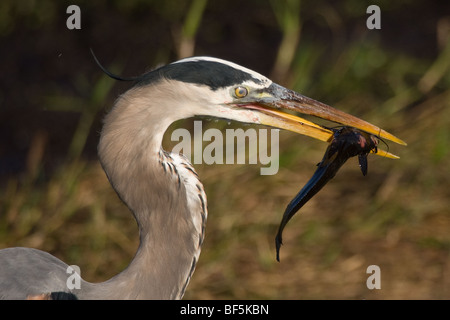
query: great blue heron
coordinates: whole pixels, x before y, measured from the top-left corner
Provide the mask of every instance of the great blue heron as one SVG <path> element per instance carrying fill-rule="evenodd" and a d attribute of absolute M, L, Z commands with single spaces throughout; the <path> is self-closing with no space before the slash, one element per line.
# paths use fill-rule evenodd
<path fill-rule="evenodd" d="M 140 237 L 140 244 L 133 259 L 127 268 L 109 280 L 101 283 L 90 283 L 82 279 L 79 288 L 70 289 L 67 285 L 68 265 L 50 254 L 36 249 L 16 247 L 0 250 L 0 297 L 9 299 L 48 298 L 108 299 L 178 299 L 182 297 L 195 268 L 202 246 L 207 216 L 207 204 L 204 189 L 193 167 L 183 155 L 166 152 L 161 146 L 163 135 L 170 124 L 177 120 L 197 116 L 217 117 L 248 123 L 262 124 L 292 131 L 327 142 L 333 134 L 331 130 L 284 111 L 289 110 L 318 117 L 359 129 L 397 143 L 404 144 L 401 140 L 376 126 L 276 84 L 260 74 L 236 64 L 212 57 L 191 57 L 167 65 L 135 78 L 136 84 L 117 99 L 114 107 L 105 118 L 98 148 L 99 159 L 110 182 L 122 201 L 128 206 L 137 221 Z"/>

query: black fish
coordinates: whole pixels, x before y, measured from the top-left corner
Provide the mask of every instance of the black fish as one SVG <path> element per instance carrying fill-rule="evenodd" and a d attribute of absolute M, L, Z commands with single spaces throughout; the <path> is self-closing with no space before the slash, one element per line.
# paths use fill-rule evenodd
<path fill-rule="evenodd" d="M 323 158 L 313 176 L 288 205 L 285 211 L 276 236 L 276 245 L 277 259 L 279 262 L 279 252 L 282 241 L 282 231 L 288 222 L 300 208 L 325 186 L 327 182 L 333 178 L 342 165 L 346 162 L 348 158 L 353 157 L 358 155 L 359 164 L 364 177 L 367 173 L 367 155 L 373 150 L 376 154 L 377 148 L 378 140 L 375 136 L 351 127 L 344 127 L 340 129 L 333 129 L 334 133 L 333 138 L 328 147 Z"/>

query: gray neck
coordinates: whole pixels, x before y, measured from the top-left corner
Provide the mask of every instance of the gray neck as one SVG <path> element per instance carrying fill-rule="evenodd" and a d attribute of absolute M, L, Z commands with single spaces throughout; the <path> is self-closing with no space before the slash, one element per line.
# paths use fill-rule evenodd
<path fill-rule="evenodd" d="M 129 299 L 172 299 L 181 298 L 197 261 L 203 236 L 198 234 L 199 227 L 193 217 L 192 203 L 188 205 L 189 186 L 184 185 L 183 170 L 170 163 L 175 170 L 168 170 L 166 166 L 171 157 L 160 149 L 163 134 L 167 128 L 175 119 L 165 119 L 160 108 L 149 106 L 149 101 L 158 100 L 154 95 L 146 96 L 140 87 L 129 91 L 120 97 L 112 111 L 106 117 L 98 149 L 101 163 L 111 183 L 119 196 L 127 205 L 134 215 L 138 225 L 140 234 L 140 245 L 134 258 L 128 267 L 122 272 L 106 282 L 95 284 L 83 283 L 79 297 L 106 299 L 110 298 Z M 201 208 L 200 204 L 194 205 L 194 209 Z"/>

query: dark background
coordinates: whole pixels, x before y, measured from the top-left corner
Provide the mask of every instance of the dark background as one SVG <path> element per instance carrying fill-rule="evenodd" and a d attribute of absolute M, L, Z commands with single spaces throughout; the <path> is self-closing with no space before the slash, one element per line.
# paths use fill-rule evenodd
<path fill-rule="evenodd" d="M 347 165 L 329 185 L 288 226 L 281 264 L 276 262 L 273 241 L 278 222 L 287 203 L 310 177 L 325 148 L 323 144 L 287 133 L 280 134 L 280 172 L 275 176 L 261 177 L 256 166 L 197 166 L 208 195 L 210 215 L 204 251 L 187 293 L 187 298 L 270 298 L 286 299 L 309 298 L 368 298 L 421 299 L 450 297 L 448 168 L 450 79 L 450 4 L 446 1 L 230 1 L 22 1 L 0 2 L 0 247 L 30 246 L 49 251 L 70 264 L 79 264 L 86 280 L 101 281 L 120 271 L 129 262 L 137 246 L 137 231 L 134 223 L 111 189 L 96 160 L 96 149 L 103 115 L 129 84 L 114 81 L 106 77 L 94 62 L 89 50 L 93 49 L 103 65 L 120 75 L 133 76 L 186 56 L 207 55 L 227 59 L 271 77 L 274 81 L 379 125 L 409 143 L 408 147 L 388 146 L 402 158 L 396 161 L 370 157 L 368 178 L 361 177 L 355 164 Z M 365 288 L 366 268 L 372 264 L 381 265 L 382 289 L 374 292 Z M 81 30 L 68 30 L 66 7 L 75 3 L 81 8 Z M 368 30 L 366 9 L 371 3 L 381 7 L 381 30 Z M 223 128 L 228 125 L 220 122 L 207 124 Z M 189 127 L 193 124 L 188 120 L 179 125 Z"/>

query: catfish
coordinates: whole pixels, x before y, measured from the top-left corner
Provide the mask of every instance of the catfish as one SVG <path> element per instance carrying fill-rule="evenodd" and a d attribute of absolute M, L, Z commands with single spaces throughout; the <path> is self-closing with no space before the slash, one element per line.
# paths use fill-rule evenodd
<path fill-rule="evenodd" d="M 332 138 L 320 163 L 318 163 L 316 171 L 311 178 L 299 192 L 291 201 L 286 208 L 275 239 L 276 247 L 276 255 L 277 261 L 280 261 L 279 254 L 280 248 L 282 244 L 282 232 L 288 222 L 298 211 L 301 208 L 331 180 L 346 161 L 352 157 L 358 156 L 359 165 L 363 175 L 365 176 L 368 170 L 367 155 L 370 153 L 377 153 L 378 137 L 352 127 L 343 127 L 339 129 L 330 129 L 334 132 Z"/>

